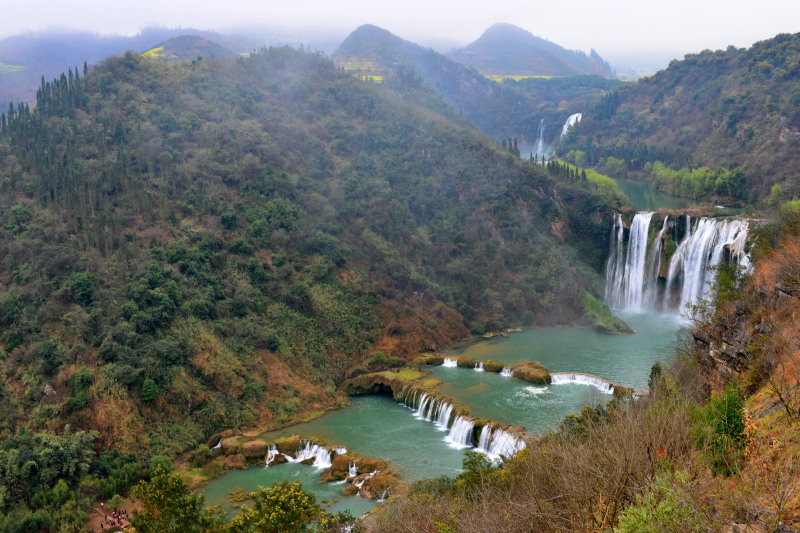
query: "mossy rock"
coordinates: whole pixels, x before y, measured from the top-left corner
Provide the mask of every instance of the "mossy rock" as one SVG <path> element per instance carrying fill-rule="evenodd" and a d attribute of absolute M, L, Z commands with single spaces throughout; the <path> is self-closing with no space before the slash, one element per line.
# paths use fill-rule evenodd
<path fill-rule="evenodd" d="M 382 471 L 377 474 L 366 479 L 359 490 L 359 496 L 369 499 L 377 499 L 396 491 L 396 488 L 399 484 L 397 477 L 387 472 Z"/>
<path fill-rule="evenodd" d="M 595 330 L 605 334 L 616 335 L 622 335 L 633 334 L 634 332 L 625 322 L 612 314 L 610 308 L 605 304 L 601 302 L 588 292 L 582 289 L 581 298 L 585 318 Z"/>
<path fill-rule="evenodd" d="M 523 362 L 513 367 L 513 376 L 520 379 L 536 384 L 549 384 L 551 381 L 549 370 L 540 363 L 536 362 Z"/>
<path fill-rule="evenodd" d="M 429 366 L 439 366 L 443 365 L 444 361 L 444 357 L 442 356 L 427 356 L 426 359 L 426 364 Z"/>
<path fill-rule="evenodd" d="M 492 360 L 487 360 L 483 362 L 483 368 L 485 372 L 500 373 L 505 365 L 499 362 Z"/>
<path fill-rule="evenodd" d="M 351 484 L 344 489 L 343 488 L 342 494 L 346 496 L 351 496 L 358 495 L 359 493 L 359 488 Z"/>
<path fill-rule="evenodd" d="M 259 439 L 258 439 L 244 443 L 241 451 L 244 456 L 249 459 L 257 459 L 264 458 L 267 453 L 267 443 Z"/>
<path fill-rule="evenodd" d="M 384 471 L 388 469 L 388 463 L 380 459 L 375 458 L 371 459 L 366 459 L 359 462 L 357 466 L 357 471 L 359 475 L 372 472 L 379 471 Z"/>
<path fill-rule="evenodd" d="M 221 456 L 217 459 L 223 466 L 224 468 L 229 470 L 234 469 L 246 469 L 248 465 L 245 457 L 241 454 L 235 454 L 233 455 Z"/>
<path fill-rule="evenodd" d="M 457 366 L 464 368 L 472 368 L 474 369 L 476 362 L 473 357 L 469 356 L 461 356 L 457 358 Z"/>
<path fill-rule="evenodd" d="M 323 482 L 337 481 L 346 479 L 349 473 L 349 468 L 350 462 L 354 460 L 348 456 L 343 454 L 335 457 L 332 461 L 332 466 L 327 470 L 323 472 L 322 477 Z"/>
<path fill-rule="evenodd" d="M 240 436 L 224 438 L 221 442 L 221 453 L 224 455 L 228 455 L 237 454 L 241 452 L 242 448 L 242 439 Z"/>
<path fill-rule="evenodd" d="M 293 436 L 283 437 L 275 440 L 276 447 L 280 453 L 284 453 L 291 454 L 295 453 L 301 449 L 304 445 L 302 440 L 300 436 L 296 435 L 291 435 Z"/>

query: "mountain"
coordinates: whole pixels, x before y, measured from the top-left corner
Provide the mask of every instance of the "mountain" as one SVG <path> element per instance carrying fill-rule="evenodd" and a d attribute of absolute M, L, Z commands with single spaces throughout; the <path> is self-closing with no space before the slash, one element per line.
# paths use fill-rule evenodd
<path fill-rule="evenodd" d="M 589 55 L 579 51 L 568 50 L 556 44 L 536 36 L 512 24 L 500 23 L 490 27 L 475 41 L 467 46 L 452 53 L 450 57 L 456 61 L 473 67 L 486 75 L 517 76 L 551 76 L 596 75 L 614 79 L 615 75 L 609 64 L 592 49 Z"/>
<path fill-rule="evenodd" d="M 598 99 L 607 89 L 608 80 L 594 77 L 584 77 L 571 85 L 569 80 L 558 80 L 561 85 L 555 92 L 545 87 L 551 80 L 536 80 L 538 85 L 510 80 L 500 83 L 488 79 L 477 71 L 436 52 L 400 38 L 385 30 L 372 25 L 365 25 L 358 28 L 347 37 L 332 56 L 336 64 L 351 72 L 380 81 L 403 92 L 410 90 L 410 85 L 423 85 L 459 112 L 487 136 L 497 139 L 517 138 L 522 145 L 532 145 L 537 139 L 539 124 L 542 119 L 555 128 L 550 130 L 556 138 L 563 123 L 570 114 L 582 111 L 588 102 Z M 418 91 L 415 98 L 440 112 L 445 111 L 440 101 Z"/>
<path fill-rule="evenodd" d="M 3 109 L 7 108 L 9 102 L 33 102 L 42 77 L 49 80 L 69 68 L 82 68 L 85 62 L 91 65 L 111 55 L 119 55 L 129 50 L 144 52 L 153 48 L 155 43 L 162 43 L 169 39 L 189 34 L 211 41 L 236 53 L 250 52 L 259 46 L 252 41 L 228 36 L 209 31 L 189 29 L 170 29 L 158 27 L 150 27 L 133 36 L 111 35 L 102 35 L 90 32 L 56 30 L 37 33 L 25 33 L 0 40 L 0 103 Z M 197 59 L 196 55 L 188 59 Z"/>
<path fill-rule="evenodd" d="M 594 105 L 561 151 L 577 150 L 586 154 L 589 164 L 598 164 L 612 156 L 615 160 L 615 172 L 656 181 L 666 190 L 689 196 L 699 191 L 706 197 L 714 195 L 754 202 L 769 195 L 776 183 L 788 198 L 800 196 L 800 88 L 800 34 L 782 34 L 757 43 L 748 49 L 707 50 L 672 62 L 669 67 L 653 76 L 623 87 Z M 695 169 L 701 166 L 740 170 L 742 183 L 730 195 L 724 182 L 721 191 L 713 182 L 716 171 L 675 174 L 680 168 Z"/>
<path fill-rule="evenodd" d="M 195 35 L 183 35 L 181 36 L 172 38 L 143 53 L 143 55 L 149 59 L 158 59 L 174 61 L 185 60 L 193 60 L 204 57 L 214 57 L 220 59 L 233 59 L 239 56 L 234 52 L 214 42 Z"/>

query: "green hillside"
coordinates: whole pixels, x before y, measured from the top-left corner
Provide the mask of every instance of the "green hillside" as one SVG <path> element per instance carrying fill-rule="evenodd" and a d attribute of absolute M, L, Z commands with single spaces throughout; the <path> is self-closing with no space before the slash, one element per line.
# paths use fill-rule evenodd
<path fill-rule="evenodd" d="M 167 40 L 154 47 L 143 52 L 143 56 L 149 59 L 156 59 L 173 61 L 180 60 L 194 60 L 205 57 L 214 57 L 220 59 L 234 59 L 238 56 L 234 52 L 216 43 L 205 38 L 194 35 L 181 35 Z"/>
<path fill-rule="evenodd" d="M 613 168 L 606 168 L 607 172 L 615 175 L 626 174 L 655 180 L 662 189 L 688 196 L 710 196 L 754 202 L 769 195 L 773 185 L 779 184 L 787 197 L 800 195 L 800 160 L 798 156 L 800 144 L 800 34 L 783 34 L 745 49 L 708 50 L 672 62 L 667 69 L 617 91 L 595 105 L 583 120 L 563 152 L 579 150 L 586 156 L 588 164 L 603 164 L 613 157 Z M 733 194 L 714 186 L 720 169 L 740 169 L 740 182 Z M 658 161 L 673 170 L 688 169 L 682 175 L 671 174 L 652 164 Z M 701 171 L 693 176 L 688 170 L 711 166 L 711 172 Z"/>
<path fill-rule="evenodd" d="M 176 457 L 227 428 L 278 427 L 345 402 L 336 387 L 347 377 L 387 366 L 479 331 L 509 326 L 583 323 L 582 288 L 597 293 L 610 204 L 618 200 L 577 179 L 556 181 L 536 165 L 522 161 L 474 131 L 343 72 L 322 56 L 279 47 L 233 61 L 159 62 L 132 53 L 110 59 L 83 75 L 72 71 L 40 87 L 35 109 L 21 104 L 0 115 L 0 252 L 0 373 L 0 455 L 2 488 L 16 484 L 27 453 L 34 454 L 55 435 L 76 460 L 60 492 L 83 502 L 117 493 L 149 472 L 149 456 Z M 0 511 L 47 509 L 58 476 L 42 475 L 0 499 Z M 95 476 L 90 489 L 78 488 L 86 474 Z"/>

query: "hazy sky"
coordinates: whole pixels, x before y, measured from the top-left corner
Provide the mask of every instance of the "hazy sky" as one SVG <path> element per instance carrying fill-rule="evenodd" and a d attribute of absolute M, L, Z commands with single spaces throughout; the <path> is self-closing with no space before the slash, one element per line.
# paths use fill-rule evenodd
<path fill-rule="evenodd" d="M 567 48 L 587 51 L 593 47 L 606 58 L 656 53 L 661 56 L 682 57 L 685 53 L 722 48 L 730 44 L 743 47 L 783 32 L 800 32 L 800 0 L 762 0 L 755 2 L 740 0 L 672 0 L 668 2 L 651 0 L 323 0 L 228 0 L 221 2 L 189 0 L 28 0 L 4 3 L 0 20 L 0 37 L 56 26 L 90 30 L 102 33 L 137 33 L 140 28 L 149 25 L 221 30 L 237 27 L 271 26 L 291 29 L 326 28 L 346 33 L 362 24 L 371 23 L 387 29 L 399 36 L 419 43 L 441 48 L 443 43 L 465 44 L 474 40 L 490 25 L 497 22 L 509 22 Z"/>

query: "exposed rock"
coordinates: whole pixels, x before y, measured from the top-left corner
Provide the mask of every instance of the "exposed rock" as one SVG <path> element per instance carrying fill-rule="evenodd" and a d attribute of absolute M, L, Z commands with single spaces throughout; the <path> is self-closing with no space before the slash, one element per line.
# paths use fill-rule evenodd
<path fill-rule="evenodd" d="M 267 448 L 267 443 L 262 440 L 254 440 L 244 444 L 242 447 L 242 453 L 246 458 L 251 459 L 255 459 L 262 458 L 266 456 Z"/>

